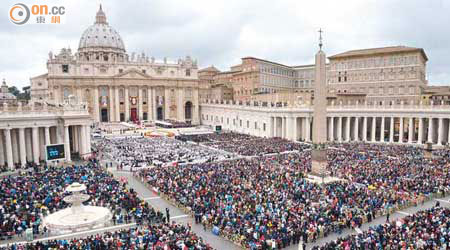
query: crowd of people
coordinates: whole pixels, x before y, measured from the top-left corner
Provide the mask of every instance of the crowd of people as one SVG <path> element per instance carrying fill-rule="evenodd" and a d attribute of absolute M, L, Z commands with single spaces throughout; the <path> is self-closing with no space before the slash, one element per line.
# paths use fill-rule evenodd
<path fill-rule="evenodd" d="M 362 250 L 395 249 L 450 249 L 450 208 L 435 207 L 427 210 L 420 211 L 397 221 L 393 221 L 372 227 L 365 231 L 356 235 L 351 235 L 347 237 L 338 239 L 327 243 L 322 246 L 312 248 L 315 250 L 337 250 L 358 249 Z"/>
<path fill-rule="evenodd" d="M 97 249 L 101 250 L 114 249 L 128 249 L 132 250 L 143 249 L 164 249 L 183 250 L 187 249 L 200 250 L 208 250 L 212 248 L 193 232 L 190 227 L 174 223 L 159 223 L 155 224 L 142 226 L 94 235 L 83 238 L 69 239 L 53 240 L 34 243 L 16 244 L 11 244 L 5 247 L 0 247 L 0 250 L 31 250 L 54 249 Z"/>
<path fill-rule="evenodd" d="M 222 133 L 187 135 L 180 135 L 178 138 L 185 141 L 193 141 L 213 148 L 222 150 L 244 156 L 260 156 L 268 154 L 291 151 L 300 150 L 307 148 L 306 144 L 302 144 L 279 138 L 262 138 L 244 134 L 229 132 L 222 132 Z"/>
<path fill-rule="evenodd" d="M 421 148 L 362 144 L 332 144 L 328 151 L 328 169 L 331 174 L 340 177 L 340 181 L 320 185 L 305 178 L 311 168 L 310 151 L 304 148 L 296 152 L 210 163 L 193 164 L 181 167 L 177 166 L 160 167 L 142 170 L 139 174 L 142 179 L 180 205 L 192 210 L 197 222 L 203 223 L 206 227 L 217 228 L 221 235 L 234 241 L 247 248 L 258 249 L 271 242 L 279 248 L 286 247 L 302 238 L 304 242 L 311 242 L 332 232 L 340 232 L 346 228 L 354 228 L 392 209 L 396 209 L 423 201 L 430 195 L 436 193 L 443 194 L 448 193 L 450 185 L 450 166 L 446 158 L 424 159 Z M 286 148 L 274 146 L 274 153 L 284 152 Z M 251 150 L 259 151 L 255 146 L 247 146 L 251 141 L 242 142 Z"/>
<path fill-rule="evenodd" d="M 203 162 L 208 162 L 222 160 L 232 157 L 225 152 L 204 147 L 192 143 L 188 143 L 165 137 L 126 136 L 128 137 L 118 137 L 104 138 L 96 143 L 96 147 L 102 150 L 102 152 L 110 155 L 113 159 L 119 163 L 120 167 L 124 169 L 133 168 L 154 166 L 160 166 L 169 163 L 178 163 L 176 164 Z"/>
<path fill-rule="evenodd" d="M 108 207 L 113 214 L 113 223 L 117 223 L 133 221 L 161 221 L 162 215 L 140 199 L 134 190 L 126 188 L 125 184 L 115 179 L 94 160 L 87 164 L 70 166 L 62 168 L 44 166 L 37 171 L 31 170 L 15 175 L 0 178 L 0 239 L 10 239 L 16 235 L 23 236 L 26 229 L 32 228 L 34 234 L 50 233 L 43 223 L 43 217 L 64 208 L 69 205 L 62 199 L 66 196 L 65 187 L 74 182 L 84 183 L 87 187 L 86 192 L 91 198 L 84 203 L 90 205 Z"/>

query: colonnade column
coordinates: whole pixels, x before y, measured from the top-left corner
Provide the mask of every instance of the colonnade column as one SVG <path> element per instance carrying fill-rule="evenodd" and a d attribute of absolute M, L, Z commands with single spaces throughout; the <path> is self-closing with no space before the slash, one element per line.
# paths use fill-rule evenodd
<path fill-rule="evenodd" d="M 124 93 L 125 109 L 125 122 L 128 122 L 130 119 L 130 115 L 129 98 L 129 91 L 127 87 L 125 87 Z"/>
<path fill-rule="evenodd" d="M 329 140 L 332 141 L 334 141 L 334 117 L 330 117 L 330 136 Z"/>
<path fill-rule="evenodd" d="M 423 118 L 418 118 L 419 120 L 418 136 L 418 144 L 422 144 L 423 140 Z"/>
<path fill-rule="evenodd" d="M 13 152 L 13 163 L 15 164 L 19 163 L 20 159 L 19 158 L 19 152 L 17 134 L 18 134 L 17 129 L 12 129 L 11 132 L 11 136 Z"/>
<path fill-rule="evenodd" d="M 45 140 L 45 144 L 47 145 L 51 144 L 50 135 L 50 128 L 51 127 L 47 126 L 44 128 Z"/>
<path fill-rule="evenodd" d="M 347 117 L 346 120 L 346 140 L 348 143 L 351 139 L 350 130 L 351 121 L 351 117 Z"/>
<path fill-rule="evenodd" d="M 26 159 L 26 151 L 25 134 L 25 128 L 19 128 L 19 137 L 20 155 L 20 162 L 22 166 L 25 166 L 27 162 Z"/>
<path fill-rule="evenodd" d="M 87 146 L 86 125 L 81 125 L 80 130 L 80 157 L 84 159 L 85 156 L 87 152 L 86 151 Z"/>
<path fill-rule="evenodd" d="M 390 129 L 389 138 L 389 142 L 392 143 L 394 142 L 394 117 L 390 117 Z"/>
<path fill-rule="evenodd" d="M 11 129 L 9 128 L 5 128 L 7 129 L 4 129 L 5 138 L 6 156 L 7 167 L 11 170 L 15 169 L 14 168 L 13 157 L 12 145 L 11 136 Z"/>
<path fill-rule="evenodd" d="M 69 125 L 64 125 L 64 145 L 66 157 L 66 161 L 70 162 L 71 160 L 70 144 L 69 131 Z"/>
<path fill-rule="evenodd" d="M 448 138 L 447 142 L 450 146 L 450 120 L 449 118 L 448 129 Z"/>
<path fill-rule="evenodd" d="M 366 115 L 363 120 L 363 141 L 366 142 L 367 142 L 367 122 L 368 118 Z"/>
<path fill-rule="evenodd" d="M 4 137 L 4 135 L 1 129 L 0 132 L 0 165 L 4 165 L 5 163 L 5 158 L 4 143 L 3 144 L 4 139 L 3 139 Z"/>
<path fill-rule="evenodd" d="M 270 117 L 270 129 L 269 127 L 270 131 L 270 137 L 274 137 L 274 127 L 275 129 L 274 122 L 275 117 L 274 119 L 274 117 Z"/>
<path fill-rule="evenodd" d="M 400 119 L 399 132 L 399 143 L 403 143 L 404 126 L 404 118 L 402 117 L 398 118 Z"/>
<path fill-rule="evenodd" d="M 355 141 L 359 141 L 359 117 L 355 117 L 354 133 L 354 139 Z"/>
<path fill-rule="evenodd" d="M 120 108 L 119 91 L 119 87 L 117 86 L 115 86 L 115 99 L 114 97 L 115 105 L 115 120 L 116 122 L 120 122 Z"/>
<path fill-rule="evenodd" d="M 428 138 L 427 142 L 432 143 L 433 143 L 433 122 L 431 117 L 429 118 L 428 119 Z"/>
<path fill-rule="evenodd" d="M 38 127 L 32 127 L 32 137 L 33 155 L 33 159 L 34 163 L 38 164 L 39 162 L 39 154 L 40 156 L 39 147 L 39 134 Z"/>
<path fill-rule="evenodd" d="M 115 95 L 113 87 L 109 87 L 109 102 L 108 100 L 110 110 L 109 111 L 109 121 L 111 122 L 115 121 L 115 114 L 116 116 L 115 107 L 115 103 L 114 99 Z"/>
<path fill-rule="evenodd" d="M 411 117 L 409 118 L 408 133 L 408 143 L 411 144 L 412 144 L 414 135 L 413 130 L 413 118 Z"/>
<path fill-rule="evenodd" d="M 90 133 L 91 135 L 90 128 L 91 130 L 90 125 L 87 125 L 85 126 L 86 130 L 86 154 L 90 154 L 91 152 L 91 138 Z"/>
<path fill-rule="evenodd" d="M 442 145 L 443 137 L 443 118 L 441 117 L 439 118 L 438 119 L 438 140 L 437 145 Z"/>
<path fill-rule="evenodd" d="M 305 141 L 311 141 L 311 126 L 310 119 L 311 119 L 310 117 L 306 117 L 306 134 Z"/>
<path fill-rule="evenodd" d="M 385 117 L 383 117 L 385 116 L 381 117 L 381 122 L 380 137 L 380 142 L 384 142 L 383 143 L 385 142 L 384 138 L 385 140 Z"/>
<path fill-rule="evenodd" d="M 281 117 L 281 123 L 282 121 L 281 126 L 281 131 L 282 129 L 281 133 L 282 132 L 281 134 L 281 138 L 285 138 L 286 136 L 286 122 L 285 117 Z"/>
<path fill-rule="evenodd" d="M 337 130 L 338 136 L 338 142 L 342 142 L 342 119 L 343 119 L 342 117 L 338 117 L 338 132 Z"/>
<path fill-rule="evenodd" d="M 32 135 L 30 127 L 25 129 L 25 134 L 26 150 L 26 154 L 27 162 L 31 162 L 33 161 L 32 148 Z"/>
<path fill-rule="evenodd" d="M 142 96 L 143 96 L 142 92 L 143 90 L 138 85 L 138 118 L 140 121 L 143 120 L 143 103 Z"/>
<path fill-rule="evenodd" d="M 371 140 L 372 142 L 376 142 L 376 121 L 377 117 L 372 117 L 372 121 L 371 136 Z"/>
<path fill-rule="evenodd" d="M 98 87 L 96 86 L 94 86 L 94 92 L 93 99 L 94 97 L 93 104 L 94 104 L 93 108 L 94 108 L 93 112 L 94 116 L 94 120 L 95 122 L 99 122 L 100 121 L 99 108 L 99 96 Z"/>
<path fill-rule="evenodd" d="M 79 135 L 79 130 L 78 126 L 72 126 L 72 131 L 73 147 L 73 151 L 76 152 L 80 153 L 80 149 L 79 151 L 80 146 Z"/>

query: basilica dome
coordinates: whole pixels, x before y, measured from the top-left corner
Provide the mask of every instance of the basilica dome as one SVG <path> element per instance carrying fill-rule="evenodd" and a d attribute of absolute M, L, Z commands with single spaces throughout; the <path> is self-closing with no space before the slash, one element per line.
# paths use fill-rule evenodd
<path fill-rule="evenodd" d="M 79 44 L 79 50 L 86 49 L 109 49 L 118 50 L 125 53 L 125 47 L 123 41 L 118 32 L 108 25 L 106 20 L 106 16 L 102 9 L 100 4 L 100 8 L 97 14 L 95 23 L 85 30 L 82 35 Z"/>

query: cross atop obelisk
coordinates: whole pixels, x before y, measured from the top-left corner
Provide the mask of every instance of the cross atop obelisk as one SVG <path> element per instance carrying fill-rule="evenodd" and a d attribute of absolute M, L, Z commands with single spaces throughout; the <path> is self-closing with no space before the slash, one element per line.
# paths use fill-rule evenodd
<path fill-rule="evenodd" d="M 319 49 L 322 50 L 323 43 L 322 38 L 322 33 L 323 33 L 322 29 L 319 29 L 318 33 L 319 31 Z"/>

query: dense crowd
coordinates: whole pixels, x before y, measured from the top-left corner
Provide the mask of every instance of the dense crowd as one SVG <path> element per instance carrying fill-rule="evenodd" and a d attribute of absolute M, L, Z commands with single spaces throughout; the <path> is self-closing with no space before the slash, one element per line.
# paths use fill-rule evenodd
<path fill-rule="evenodd" d="M 192 134 L 186 135 L 182 134 L 176 137 L 179 139 L 185 141 L 190 141 L 198 143 L 205 143 L 210 142 L 208 143 L 217 142 L 234 142 L 234 143 L 246 140 L 251 140 L 260 139 L 259 137 L 255 137 L 250 135 L 231 132 L 224 132 L 220 133 L 216 133 L 196 134 Z"/>
<path fill-rule="evenodd" d="M 339 238 L 322 246 L 312 248 L 316 250 L 335 250 L 358 249 L 362 250 L 393 249 L 450 249 L 450 208 L 435 207 L 434 208 L 417 212 L 398 221 L 394 221 L 373 227 L 368 230 L 361 233 L 343 238 Z"/>
<path fill-rule="evenodd" d="M 299 150 L 302 150 L 308 147 L 304 144 L 294 142 L 280 138 L 262 138 L 244 134 L 229 132 L 224 132 L 222 133 L 187 135 L 181 135 L 176 137 L 179 139 L 185 141 L 190 141 L 200 143 L 206 146 L 245 156 L 259 156 L 276 153 Z"/>
<path fill-rule="evenodd" d="M 319 185 L 308 180 L 305 176 L 310 169 L 310 153 L 307 149 L 297 152 L 211 163 L 194 164 L 181 167 L 179 166 L 159 167 L 140 171 L 141 178 L 181 205 L 192 210 L 197 221 L 219 230 L 221 235 L 252 249 L 264 248 L 268 240 L 280 248 L 285 247 L 302 239 L 306 242 L 315 241 L 318 237 L 325 236 L 331 232 L 339 232 L 346 228 L 358 227 L 363 223 L 383 214 L 389 209 L 396 209 L 422 201 L 432 193 L 448 193 L 450 185 L 450 178 L 448 158 L 428 160 L 423 158 L 421 149 L 410 147 L 358 144 L 333 144 L 328 151 L 329 163 L 328 170 L 334 175 L 340 177 L 342 181 Z M 277 153 L 287 151 L 282 147 L 275 146 L 273 152 Z M 258 151 L 260 149 L 245 144 L 248 149 Z M 269 147 L 277 144 L 267 143 Z"/>
<path fill-rule="evenodd" d="M 34 243 L 16 244 L 12 244 L 6 247 L 0 247 L 0 250 L 23 250 L 60 249 L 96 249 L 100 250 L 115 249 L 128 249 L 132 250 L 143 249 L 161 249 L 183 250 L 187 249 L 204 250 L 213 249 L 208 245 L 202 239 L 193 233 L 190 227 L 173 223 L 158 223 L 160 224 L 149 225 L 100 234 L 78 239 L 72 239 L 54 240 Z"/>
<path fill-rule="evenodd" d="M 98 142 L 97 141 L 96 147 L 101 149 L 103 153 L 107 153 L 124 168 L 137 167 L 145 167 L 155 165 L 160 165 L 174 162 L 183 163 L 207 162 L 227 159 L 231 155 L 219 150 L 215 150 L 169 138 L 163 137 L 156 137 L 150 138 L 142 136 L 130 136 L 126 137 L 120 137 L 105 138 Z"/>
<path fill-rule="evenodd" d="M 3 177 L 0 181 L 0 239 L 7 239 L 17 235 L 22 235 L 27 228 L 32 228 L 35 235 L 36 234 L 48 233 L 46 228 L 42 222 L 42 218 L 48 214 L 67 207 L 69 205 L 62 200 L 66 196 L 65 189 L 70 183 L 77 182 L 85 184 L 87 187 L 86 193 L 90 195 L 90 199 L 84 204 L 98 206 L 102 206 L 110 208 L 113 215 L 113 222 L 118 223 L 132 221 L 150 220 L 155 221 L 161 220 L 162 214 L 156 211 L 146 203 L 139 199 L 136 192 L 131 189 L 127 189 L 125 185 L 113 178 L 113 176 L 105 171 L 96 161 L 92 161 L 88 164 L 84 165 L 77 165 L 60 168 L 45 166 L 37 171 L 31 170 L 27 172 L 23 172 L 18 175 Z"/>

